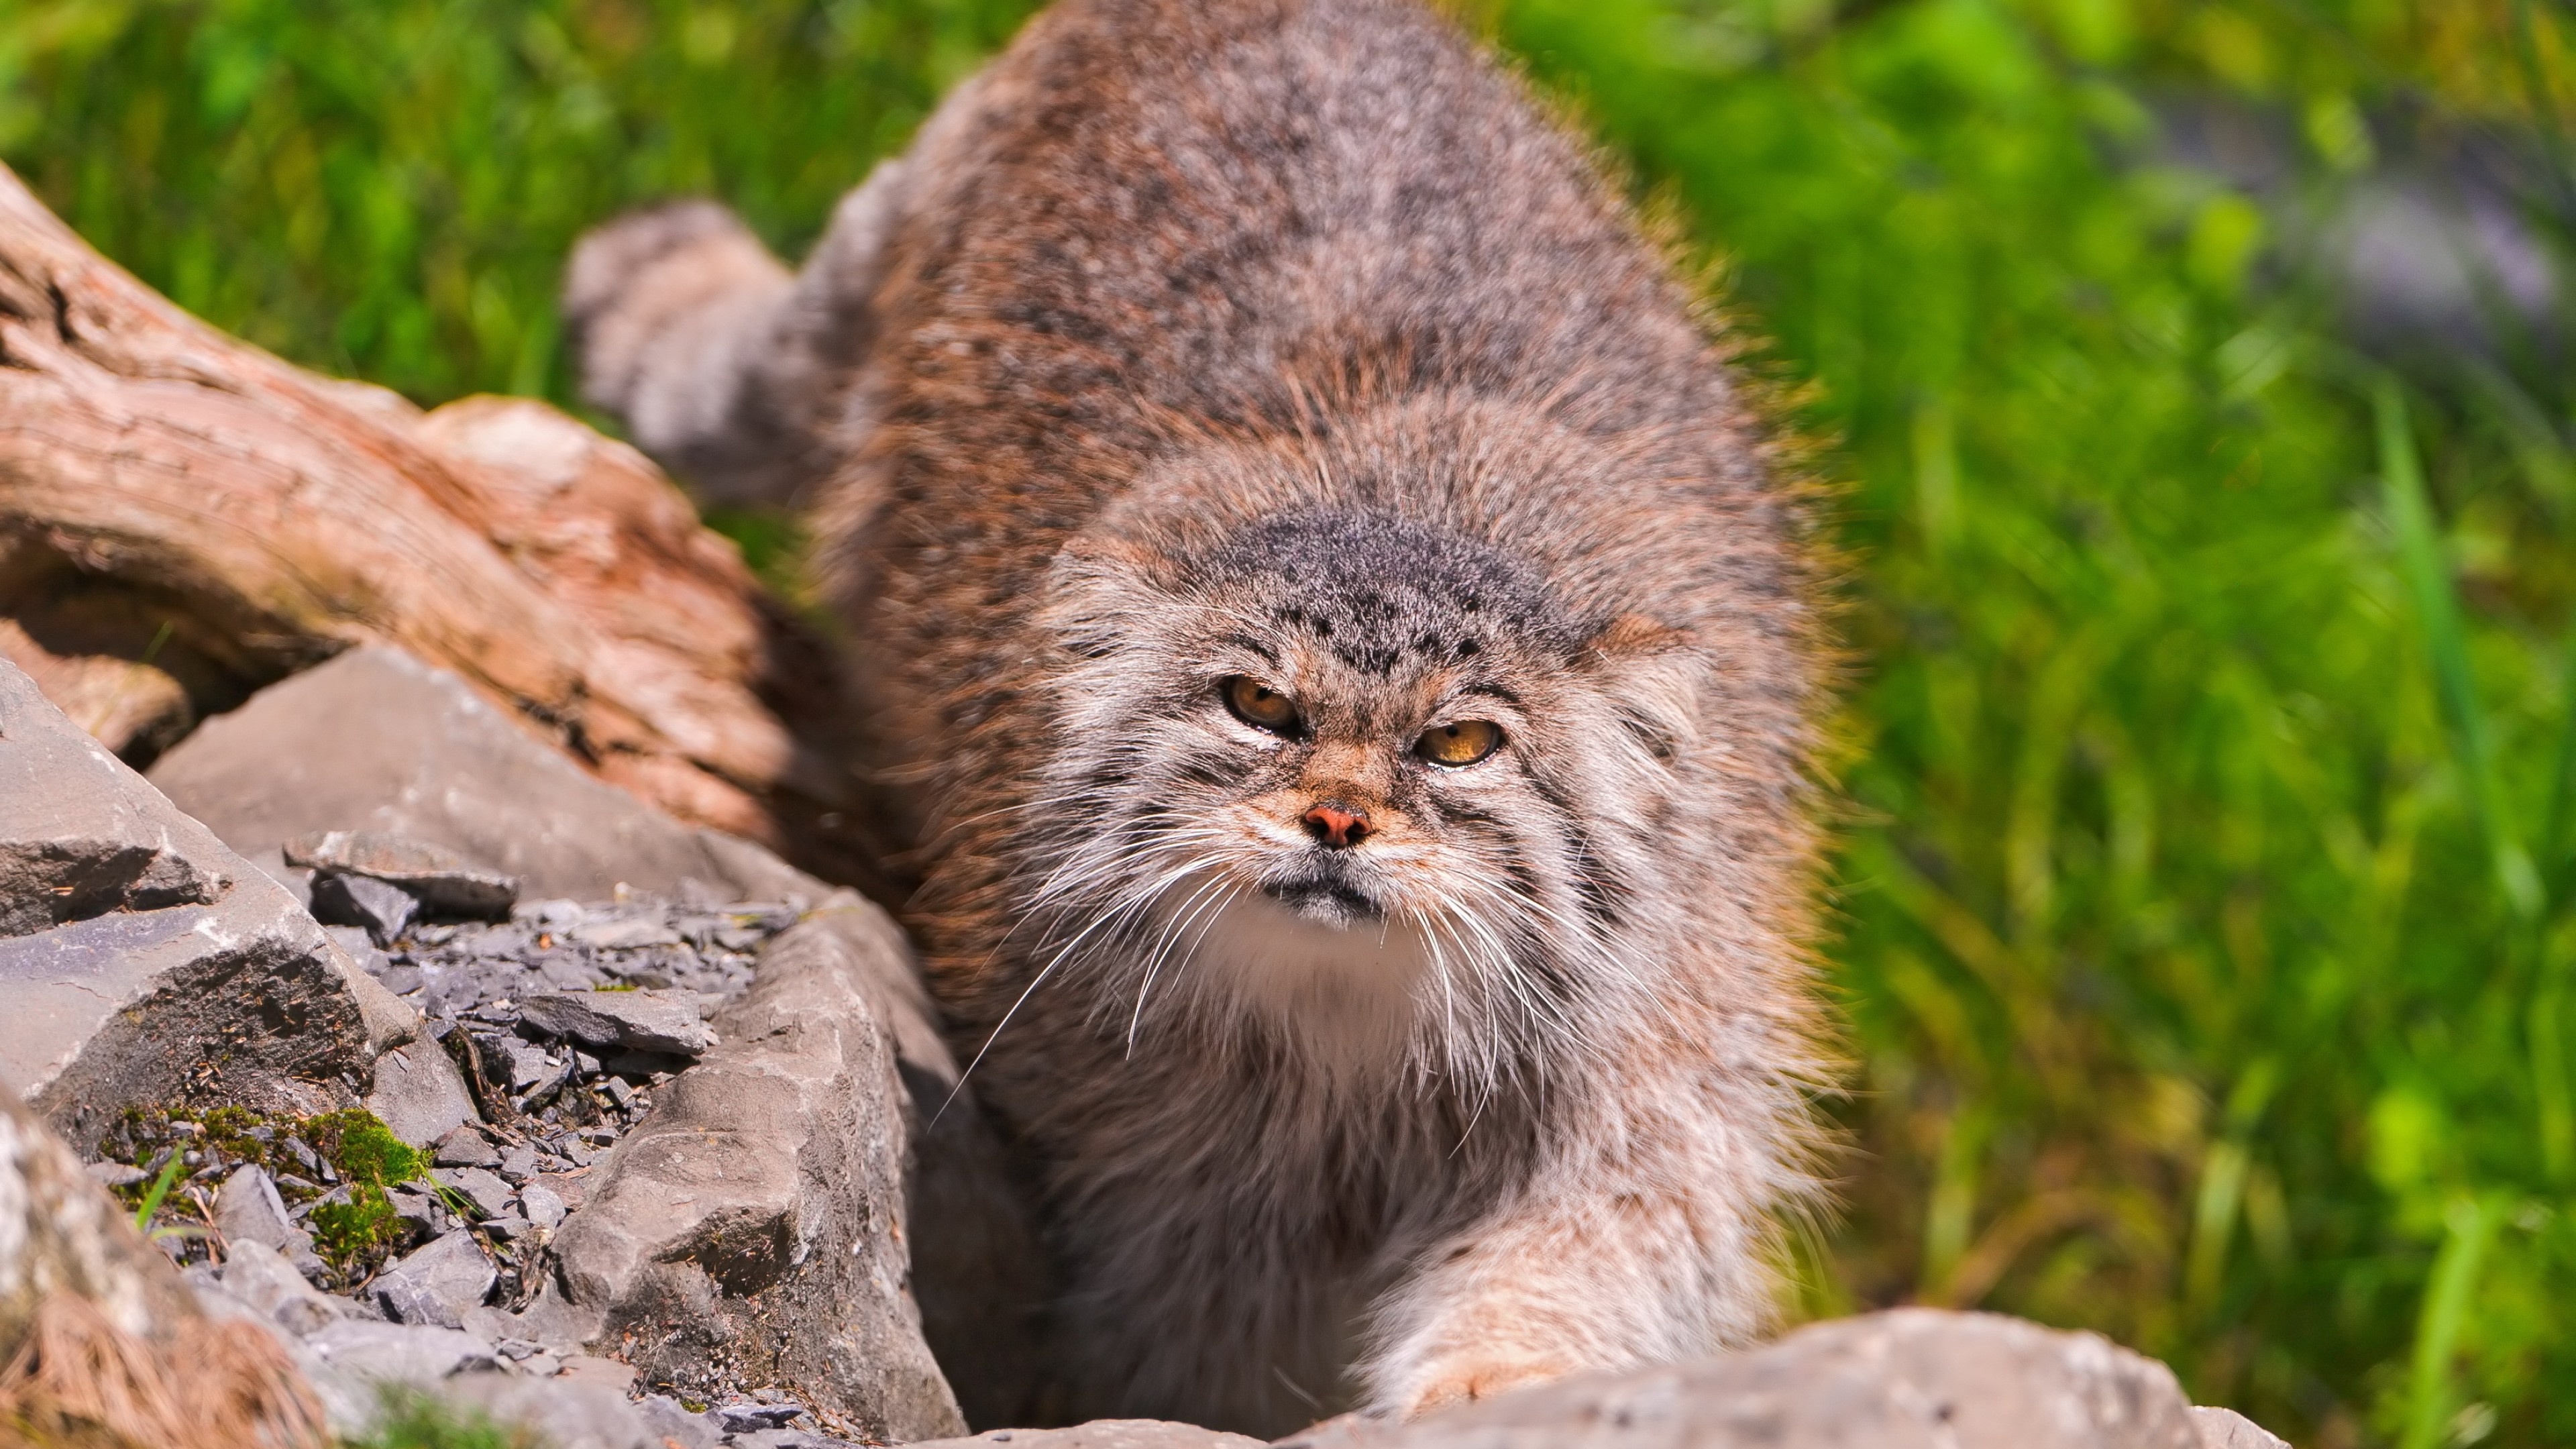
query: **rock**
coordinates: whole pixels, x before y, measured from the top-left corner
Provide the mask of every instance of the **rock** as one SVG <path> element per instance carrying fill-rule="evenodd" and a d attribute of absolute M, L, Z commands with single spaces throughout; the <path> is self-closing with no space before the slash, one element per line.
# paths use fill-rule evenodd
<path fill-rule="evenodd" d="M 496 1168 L 501 1161 L 499 1151 L 479 1127 L 469 1124 L 457 1128 L 438 1140 L 433 1158 L 435 1166 Z"/>
<path fill-rule="evenodd" d="M 456 852 L 430 842 L 387 832 L 329 830 L 304 834 L 282 843 L 281 854 L 286 865 L 316 870 L 318 879 L 339 875 L 367 878 L 398 887 L 431 914 L 494 920 L 507 919 L 519 893 L 517 878 L 476 867 Z"/>
<path fill-rule="evenodd" d="M 416 1183 L 401 1183 L 387 1189 L 388 1200 L 398 1218 L 418 1237 L 438 1236 L 451 1216 L 435 1194 Z"/>
<path fill-rule="evenodd" d="M 908 1449 L 986 1449 L 990 1446 L 1006 1446 L 1010 1449 L 1260 1449 L 1261 1441 L 1246 1436 L 1165 1421 L 1121 1419 L 1102 1420 L 1056 1429 L 1004 1429 L 972 1436 L 915 1444 Z M 1696 1449 L 1697 1441 L 1674 1439 L 1667 1442 L 1677 1447 L 1687 1444 Z"/>
<path fill-rule="evenodd" d="M 793 1429 L 765 1429 L 732 1434 L 724 1442 L 731 1449 L 844 1449 L 846 1441 L 831 1439 Z"/>
<path fill-rule="evenodd" d="M 682 824 L 595 778 L 476 695 L 462 680 L 390 647 L 361 647 L 271 685 L 231 712 L 208 720 L 155 763 L 150 776 L 177 804 L 247 856 L 317 832 L 348 830 L 393 834 L 438 846 L 511 877 L 536 896 L 610 900 L 621 883 L 636 891 L 683 898 L 689 886 L 722 900 L 818 900 L 825 892 L 811 879 L 750 842 Z"/>
<path fill-rule="evenodd" d="M 439 1142 L 476 1118 L 473 1102 L 455 1062 L 438 1042 L 423 1039 L 388 1051 L 378 1058 L 373 1071 L 373 1089 L 364 1102 L 398 1139 L 415 1149 Z"/>
<path fill-rule="evenodd" d="M 393 1387 L 429 1391 L 450 1374 L 498 1366 L 493 1350 L 476 1337 L 452 1328 L 400 1324 L 359 1319 L 347 1319 L 327 1325 L 304 1340 L 320 1363 L 339 1374 L 374 1388 Z"/>
<path fill-rule="evenodd" d="M 902 1174 L 910 1115 L 898 1075 L 892 1034 L 873 1004 L 869 976 L 904 966 L 904 944 L 882 914 L 851 910 L 795 927 L 771 943 L 749 992 L 718 1017 L 718 1045 L 696 1066 L 659 1090 L 654 1108 L 597 1170 L 588 1201 L 554 1235 L 559 1274 L 573 1304 L 602 1313 L 605 1336 L 656 1383 L 701 1393 L 718 1389 L 713 1367 L 729 1364 L 743 1381 L 797 1383 L 817 1404 L 878 1438 L 899 1442 L 962 1430 L 956 1403 L 921 1337 L 907 1282 Z"/>
<path fill-rule="evenodd" d="M 661 1440 L 619 1389 L 565 1377 L 539 1378 L 493 1373 L 472 1373 L 448 1381 L 439 1391 L 442 1399 L 483 1412 L 496 1424 L 517 1429 L 549 1449 L 664 1449 Z"/>
<path fill-rule="evenodd" d="M 327 875 L 314 877 L 309 888 L 311 910 L 316 919 L 327 924 L 362 928 L 376 947 L 384 947 L 400 936 L 419 912 L 419 902 L 399 887 L 363 876 Z"/>
<path fill-rule="evenodd" d="M 797 1417 L 807 1412 L 803 1405 L 794 1403 L 769 1404 L 752 1401 L 742 1401 L 717 1405 L 712 1411 L 720 1424 L 727 1433 L 746 1433 L 766 1429 L 789 1427 Z"/>
<path fill-rule="evenodd" d="M 217 1191 L 215 1202 L 216 1227 L 228 1244 L 250 1243 L 259 1245 L 286 1259 L 312 1258 L 313 1244 L 310 1234 L 293 1222 L 270 1176 L 257 1165 L 245 1165 L 235 1170 Z"/>
<path fill-rule="evenodd" d="M 149 1175 L 129 1164 L 109 1162 L 99 1162 L 85 1164 L 86 1174 L 100 1186 L 113 1189 L 146 1181 Z"/>
<path fill-rule="evenodd" d="M 538 1183 L 531 1183 L 520 1189 L 520 1205 L 529 1222 L 540 1231 L 551 1232 L 564 1221 L 568 1213 L 568 1207 L 562 1198 L 550 1188 Z"/>
<path fill-rule="evenodd" d="M 294 899 L 64 718 L 15 667 L 0 662 L 0 861 L 10 873 L 8 929 L 0 932 L 0 986 L 12 1008 L 0 1018 L 0 1080 L 25 1095 L 68 1140 L 86 1147 L 129 1105 L 214 1102 L 304 1115 L 355 1103 L 335 1082 L 365 1078 L 378 1052 L 418 1034 L 419 1018 L 354 965 Z"/>
<path fill-rule="evenodd" d="M 432 1175 L 437 1181 L 463 1195 L 483 1218 L 497 1218 L 508 1212 L 515 1196 L 509 1185 L 492 1172 L 479 1168 L 433 1169 Z"/>
<path fill-rule="evenodd" d="M 369 1286 L 369 1294 L 391 1320 L 407 1324 L 426 1324 L 446 1328 L 462 1328 L 464 1310 L 481 1305 L 497 1280 L 496 1270 L 471 1233 L 460 1229 L 433 1240 L 379 1273 Z"/>
<path fill-rule="evenodd" d="M 560 1376 L 572 1381 L 593 1383 L 613 1389 L 622 1395 L 632 1386 L 637 1377 L 637 1370 L 632 1366 L 614 1359 L 593 1355 L 573 1355 L 564 1360 L 559 1371 Z"/>
<path fill-rule="evenodd" d="M 2229 1409 L 2210 1407 L 2194 1407 L 2191 1412 L 2199 1435 L 2199 1449 L 2291 1449 L 2287 1442 Z"/>
<path fill-rule="evenodd" d="M 632 1405 L 651 1435 L 679 1449 L 717 1449 L 724 1433 L 715 1423 L 712 1414 L 692 1413 L 672 1397 L 656 1394 L 635 1400 Z"/>
<path fill-rule="evenodd" d="M 663 921 L 650 916 L 583 923 L 570 932 L 572 938 L 586 944 L 609 949 L 638 949 L 651 946 L 676 945 L 683 939 Z"/>
<path fill-rule="evenodd" d="M 689 1058 L 700 1056 L 712 1042 L 695 992 L 635 990 L 547 993 L 528 996 L 519 1003 L 522 1022 L 548 1033 L 596 1047 L 617 1047 Z"/>
<path fill-rule="evenodd" d="M 1279 1442 L 1283 1449 L 1555 1449 L 1577 1441 L 1591 1449 L 1842 1449 L 2199 1449 L 2202 1441 L 2187 1402 L 2168 1368 L 2092 1334 L 2062 1332 L 2002 1316 L 1910 1308 L 1811 1325 L 1767 1346 L 1702 1362 L 1614 1375 L 1589 1375 L 1506 1394 L 1397 1425 L 1344 1418 Z"/>
<path fill-rule="evenodd" d="M 308 1278 L 276 1250 L 253 1239 L 230 1239 L 218 1282 L 225 1292 L 298 1338 L 310 1336 L 329 1324 L 355 1315 L 356 1305 L 349 1300 L 322 1293 L 312 1285 Z"/>

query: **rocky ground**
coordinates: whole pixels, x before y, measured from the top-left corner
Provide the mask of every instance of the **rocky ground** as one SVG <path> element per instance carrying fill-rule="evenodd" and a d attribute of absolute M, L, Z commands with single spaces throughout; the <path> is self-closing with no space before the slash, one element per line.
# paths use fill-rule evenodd
<path fill-rule="evenodd" d="M 329 1355 L 346 1344 L 373 1358 L 411 1356 L 401 1378 L 438 1381 L 478 1363 L 515 1375 L 629 1387 L 648 1430 L 688 1446 L 782 1449 L 874 1442 L 831 1435 L 850 1427 L 776 1387 L 735 1380 L 677 1395 L 607 1358 L 561 1354 L 517 1335 L 510 1314 L 526 1309 L 544 1284 L 550 1236 L 584 1199 L 595 1162 L 651 1110 L 654 1095 L 712 1044 L 705 1016 L 749 985 L 758 951 L 802 913 L 779 902 L 692 907 L 646 897 L 586 904 L 560 898 L 518 904 L 497 922 L 432 918 L 408 892 L 351 891 L 374 877 L 326 874 L 316 904 L 328 916 L 362 922 L 329 930 L 374 978 L 425 1016 L 429 1039 L 456 1061 L 480 1114 L 416 1153 L 357 1113 L 265 1120 L 243 1110 L 133 1109 L 101 1143 L 90 1174 L 138 1207 L 151 1200 L 150 1230 L 201 1288 L 262 1309 Z"/>

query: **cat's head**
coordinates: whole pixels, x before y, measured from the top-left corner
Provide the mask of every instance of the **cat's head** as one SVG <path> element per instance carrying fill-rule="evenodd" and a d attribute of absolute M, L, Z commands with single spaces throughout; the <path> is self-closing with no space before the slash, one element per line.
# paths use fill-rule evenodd
<path fill-rule="evenodd" d="M 1375 511 L 1303 508 L 1272 514 L 1179 557 L 1078 551 L 1060 562 L 1045 615 L 1065 652 L 1025 885 L 1049 962 L 1088 981 L 1133 1036 L 1178 1022 L 1266 1024 L 1272 1035 L 1335 1066 L 1406 1060 L 1418 1068 L 1509 1073 L 1534 1035 L 1574 1032 L 1601 995 L 1633 985 L 1622 947 L 1655 891 L 1676 750 L 1693 734 L 1691 654 L 1670 631 L 1634 618 L 1580 618 L 1530 563 L 1455 531 Z"/>

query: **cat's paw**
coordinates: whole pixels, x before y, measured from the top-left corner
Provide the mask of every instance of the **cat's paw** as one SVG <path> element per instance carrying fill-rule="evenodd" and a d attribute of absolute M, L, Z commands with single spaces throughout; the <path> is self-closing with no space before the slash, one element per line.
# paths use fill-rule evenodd
<path fill-rule="evenodd" d="M 649 349 L 677 319 L 743 288 L 764 289 L 783 285 L 787 274 L 749 230 L 726 208 L 707 201 L 684 201 L 636 210 L 593 229 L 579 240 L 567 264 L 561 307 L 583 375 L 584 395 L 596 404 L 622 415 L 631 408 Z"/>
<path fill-rule="evenodd" d="M 1398 1409 L 1401 1418 L 1410 1419 L 1441 1409 L 1491 1398 L 1507 1391 L 1553 1380 L 1571 1372 L 1573 1366 L 1551 1358 L 1493 1353 L 1465 1353 L 1430 1365 L 1409 1401 Z"/>

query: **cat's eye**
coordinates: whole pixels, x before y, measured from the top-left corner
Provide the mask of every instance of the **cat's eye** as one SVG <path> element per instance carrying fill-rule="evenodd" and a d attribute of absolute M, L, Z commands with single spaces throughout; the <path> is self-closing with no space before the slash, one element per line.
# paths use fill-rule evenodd
<path fill-rule="evenodd" d="M 1469 720 L 1434 727 L 1421 734 L 1414 749 L 1421 758 L 1432 763 L 1453 768 L 1475 764 L 1489 757 L 1503 744 L 1504 736 L 1501 727 L 1489 721 Z"/>
<path fill-rule="evenodd" d="M 1229 709 L 1237 718 L 1260 729 L 1283 735 L 1293 734 L 1299 726 L 1299 716 L 1294 704 L 1285 694 L 1270 688 L 1247 676 L 1236 675 L 1220 682 L 1221 693 Z"/>

